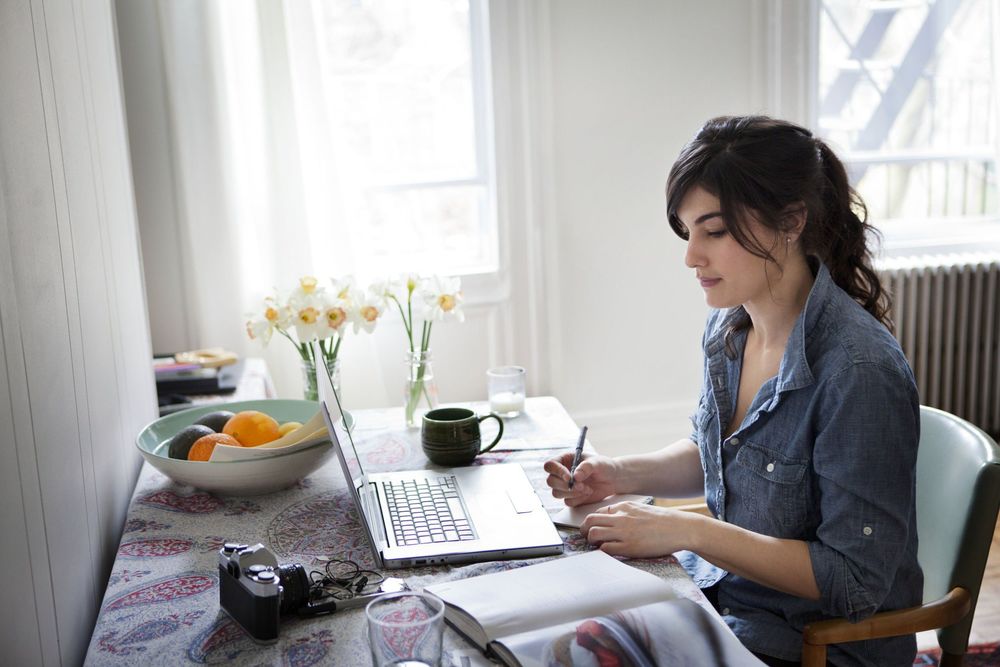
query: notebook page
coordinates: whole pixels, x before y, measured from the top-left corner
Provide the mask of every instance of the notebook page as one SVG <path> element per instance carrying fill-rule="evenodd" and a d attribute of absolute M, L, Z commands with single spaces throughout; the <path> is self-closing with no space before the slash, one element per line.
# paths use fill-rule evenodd
<path fill-rule="evenodd" d="M 592 551 L 585 554 L 556 559 L 538 564 L 462 580 L 432 585 L 425 588 L 451 605 L 460 608 L 478 621 L 487 639 L 491 640 L 588 616 L 605 614 L 615 610 L 676 598 L 671 586 L 658 577 L 630 566 L 600 551 Z"/>
<path fill-rule="evenodd" d="M 598 502 L 574 507 L 563 506 L 556 511 L 550 511 L 550 517 L 557 526 L 579 528 L 586 516 L 602 508 L 619 502 L 632 501 L 646 504 L 650 501 L 650 497 L 630 494 L 615 495 Z"/>

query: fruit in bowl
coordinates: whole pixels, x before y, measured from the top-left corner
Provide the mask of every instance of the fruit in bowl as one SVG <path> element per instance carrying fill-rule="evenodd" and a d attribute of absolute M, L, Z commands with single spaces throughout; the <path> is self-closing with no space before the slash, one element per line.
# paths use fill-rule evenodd
<path fill-rule="evenodd" d="M 269 415 L 255 410 L 246 410 L 238 413 L 228 420 L 223 429 L 223 433 L 232 436 L 243 446 L 256 446 L 277 440 L 280 436 L 278 421 Z"/>
<path fill-rule="evenodd" d="M 200 418 L 174 435 L 166 444 L 169 458 L 202 461 L 216 460 L 213 455 L 216 444 L 236 447 L 281 446 L 291 444 L 298 439 L 287 437 L 304 425 L 299 421 L 290 421 L 280 424 L 275 418 L 258 410 L 244 410 L 237 413 L 225 410 L 210 413 Z M 313 431 L 326 430 L 318 413 L 309 422 Z M 313 434 L 304 432 L 303 436 Z"/>
<path fill-rule="evenodd" d="M 270 399 L 200 406 L 161 417 L 148 425 L 137 435 L 136 445 L 145 460 L 175 482 L 222 495 L 257 495 L 285 488 L 313 472 L 329 460 L 333 453 L 329 436 L 303 439 L 299 426 L 282 435 L 281 426 L 293 421 L 306 426 L 324 423 L 318 416 L 320 405 L 314 401 L 287 399 Z M 273 431 L 268 421 L 250 437 L 240 425 L 252 420 L 246 417 L 235 423 L 231 433 L 226 433 L 227 426 L 235 417 L 246 412 L 261 413 L 278 424 Z M 242 433 L 247 443 L 261 440 L 261 433 L 274 434 L 276 439 L 247 447 L 239 438 Z M 213 437 L 197 450 L 194 445 L 204 437 L 221 435 L 231 439 Z M 295 440 L 303 441 L 295 447 L 282 447 L 287 442 Z M 233 452 L 247 456 L 252 458 L 233 458 Z M 230 453 L 229 460 L 222 460 L 221 452 Z M 230 413 L 223 423 L 222 412 Z M 348 429 L 352 418 L 347 414 Z M 192 460 L 192 454 L 202 460 Z"/>

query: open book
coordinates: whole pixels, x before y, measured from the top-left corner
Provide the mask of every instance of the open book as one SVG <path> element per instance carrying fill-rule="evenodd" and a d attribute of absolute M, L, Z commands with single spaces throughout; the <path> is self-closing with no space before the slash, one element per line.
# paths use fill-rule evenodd
<path fill-rule="evenodd" d="M 447 621 L 484 651 L 510 665 L 527 667 L 607 664 L 616 656 L 622 663 L 643 667 L 677 664 L 761 665 L 721 621 L 692 601 L 677 598 L 670 585 L 658 577 L 627 565 L 599 550 L 501 572 L 427 586 L 425 591 L 445 601 Z"/>

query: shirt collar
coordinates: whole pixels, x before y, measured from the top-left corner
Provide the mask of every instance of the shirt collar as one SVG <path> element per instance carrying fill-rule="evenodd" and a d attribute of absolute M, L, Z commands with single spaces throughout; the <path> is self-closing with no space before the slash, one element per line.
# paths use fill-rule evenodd
<path fill-rule="evenodd" d="M 814 257 L 808 257 L 809 263 L 816 273 L 815 278 L 804 308 L 798 317 L 786 345 L 786 349 L 777 376 L 776 393 L 797 389 L 813 383 L 814 377 L 811 371 L 806 354 L 806 348 L 829 300 L 833 281 L 828 269 L 822 261 Z M 739 323 L 749 317 L 744 308 L 740 306 L 728 310 L 723 317 L 720 325 L 713 334 L 706 347 L 706 352 L 710 357 L 722 352 L 725 346 L 725 336 L 730 327 Z"/>
<path fill-rule="evenodd" d="M 815 381 L 810 368 L 806 352 L 807 346 L 830 299 L 833 282 L 829 270 L 822 261 L 814 257 L 809 257 L 809 265 L 816 270 L 815 278 L 804 308 L 797 319 L 789 338 L 779 371 L 777 391 L 788 391 L 807 386 Z"/>

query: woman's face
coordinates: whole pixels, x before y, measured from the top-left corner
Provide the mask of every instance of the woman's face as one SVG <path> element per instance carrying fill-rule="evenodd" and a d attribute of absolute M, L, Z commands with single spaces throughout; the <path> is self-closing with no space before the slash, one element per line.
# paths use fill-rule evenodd
<path fill-rule="evenodd" d="M 686 193 L 676 214 L 689 233 L 685 262 L 688 267 L 695 269 L 696 276 L 705 292 L 707 304 L 714 308 L 730 308 L 768 298 L 771 293 L 767 274 L 777 275 L 776 266 L 766 272 L 766 260 L 752 254 L 740 245 L 728 231 L 721 215 L 719 199 L 696 185 Z M 774 248 L 778 242 L 779 234 L 754 220 L 749 220 L 745 231 L 765 248 Z"/>

